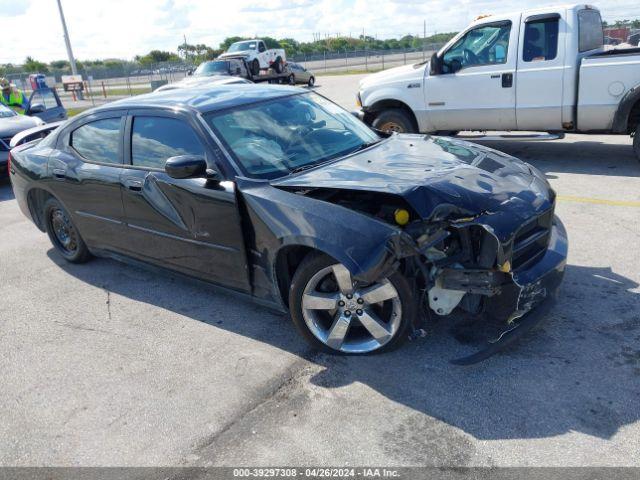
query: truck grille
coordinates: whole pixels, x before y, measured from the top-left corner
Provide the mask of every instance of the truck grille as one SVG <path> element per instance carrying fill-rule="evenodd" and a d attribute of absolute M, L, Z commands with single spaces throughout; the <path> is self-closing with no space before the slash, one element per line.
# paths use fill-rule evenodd
<path fill-rule="evenodd" d="M 9 138 L 0 138 L 0 151 L 8 151 L 10 150 L 9 145 L 10 145 L 11 137 L 7 137 Z"/>
<path fill-rule="evenodd" d="M 535 263 L 545 254 L 549 243 L 554 212 L 553 208 L 548 211 L 533 219 L 521 227 L 517 232 L 514 238 L 513 245 L 512 261 L 511 262 L 513 270 L 523 270 Z"/>

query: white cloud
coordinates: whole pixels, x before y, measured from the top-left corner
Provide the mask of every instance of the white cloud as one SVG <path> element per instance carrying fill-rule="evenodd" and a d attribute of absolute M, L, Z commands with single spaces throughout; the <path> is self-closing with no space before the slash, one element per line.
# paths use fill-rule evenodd
<path fill-rule="evenodd" d="M 424 20 L 427 24 L 427 34 L 461 29 L 479 14 L 505 12 L 541 6 L 540 3 L 522 0 L 235 0 L 231 2 L 205 0 L 62 0 L 75 55 L 78 59 L 119 58 L 129 59 L 153 49 L 176 50 L 186 34 L 188 42 L 217 46 L 225 37 L 235 35 L 266 35 L 274 37 L 291 37 L 305 41 L 311 40 L 314 33 L 358 36 L 364 30 L 366 34 L 383 38 L 422 33 Z M 27 55 L 45 61 L 67 58 L 55 0 L 0 0 L 0 16 L 3 20 L 0 63 L 21 63 Z M 598 4 L 607 20 L 640 17 L 640 7 L 637 0 L 606 0 Z"/>

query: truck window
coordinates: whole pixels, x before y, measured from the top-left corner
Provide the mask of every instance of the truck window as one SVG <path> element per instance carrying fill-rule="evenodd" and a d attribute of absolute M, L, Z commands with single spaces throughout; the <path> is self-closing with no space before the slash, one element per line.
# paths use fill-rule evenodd
<path fill-rule="evenodd" d="M 600 13 L 596 10 L 586 9 L 578 11 L 579 41 L 579 51 L 583 52 L 603 47 L 604 43 L 604 35 Z"/>
<path fill-rule="evenodd" d="M 526 22 L 525 27 L 523 54 L 523 60 L 526 62 L 552 60 L 557 57 L 559 18 L 548 19 L 539 20 Z"/>
<path fill-rule="evenodd" d="M 502 22 L 483 25 L 470 30 L 453 45 L 443 56 L 443 73 L 454 73 L 462 68 L 476 66 L 506 63 L 508 51 L 511 22 Z"/>
<path fill-rule="evenodd" d="M 266 48 L 263 42 L 259 42 L 259 52 L 261 53 L 266 51 Z"/>

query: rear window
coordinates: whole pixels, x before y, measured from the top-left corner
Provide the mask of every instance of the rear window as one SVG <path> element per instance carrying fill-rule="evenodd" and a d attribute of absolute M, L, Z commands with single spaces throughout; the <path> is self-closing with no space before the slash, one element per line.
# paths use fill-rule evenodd
<path fill-rule="evenodd" d="M 525 62 L 553 60 L 557 55 L 559 18 L 532 21 L 526 23 L 525 28 L 523 58 Z"/>
<path fill-rule="evenodd" d="M 71 137 L 71 145 L 81 156 L 90 161 L 104 163 L 116 164 L 120 162 L 119 150 L 120 146 L 120 139 L 121 117 L 99 120 L 85 124 L 72 132 Z"/>
<path fill-rule="evenodd" d="M 578 12 L 579 36 L 579 51 L 583 52 L 600 48 L 604 46 L 604 36 L 601 17 L 599 12 L 595 10 L 582 10 Z"/>

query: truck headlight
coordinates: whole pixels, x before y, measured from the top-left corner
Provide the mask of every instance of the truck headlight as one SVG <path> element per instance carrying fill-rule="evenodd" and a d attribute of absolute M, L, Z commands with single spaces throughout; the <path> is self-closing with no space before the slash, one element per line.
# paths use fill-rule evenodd
<path fill-rule="evenodd" d="M 361 96 L 359 92 L 356 95 L 356 106 L 358 107 L 362 107 L 362 105 Z"/>

